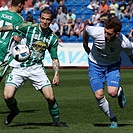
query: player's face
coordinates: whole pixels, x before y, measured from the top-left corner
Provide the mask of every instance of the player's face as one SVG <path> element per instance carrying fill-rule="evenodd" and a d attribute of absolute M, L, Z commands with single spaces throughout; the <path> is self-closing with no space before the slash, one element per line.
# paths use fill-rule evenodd
<path fill-rule="evenodd" d="M 105 27 L 104 32 L 105 40 L 106 42 L 110 42 L 114 41 L 117 37 L 118 36 L 114 31 L 113 29 L 106 29 Z"/>
<path fill-rule="evenodd" d="M 48 14 L 42 13 L 40 17 L 39 18 L 40 22 L 40 26 L 43 30 L 44 29 L 48 28 L 52 20 L 51 19 L 51 14 Z"/>

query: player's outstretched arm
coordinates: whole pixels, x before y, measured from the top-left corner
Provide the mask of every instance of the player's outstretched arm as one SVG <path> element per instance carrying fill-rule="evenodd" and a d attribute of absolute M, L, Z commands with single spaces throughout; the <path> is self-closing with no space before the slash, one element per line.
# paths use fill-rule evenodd
<path fill-rule="evenodd" d="M 60 64 L 58 59 L 52 59 L 52 64 L 55 74 L 54 73 L 53 84 L 55 85 L 59 85 L 59 72 Z"/>
<path fill-rule="evenodd" d="M 13 30 L 13 29 L 12 25 L 8 25 L 10 26 L 5 26 L 0 28 L 0 32 L 9 31 Z"/>
<path fill-rule="evenodd" d="M 13 29 L 12 25 L 8 25 L 10 26 L 5 26 L 0 28 L 0 32 L 10 31 L 14 30 Z M 19 36 L 14 36 L 14 41 L 19 42 L 21 39 Z"/>
<path fill-rule="evenodd" d="M 88 46 L 89 35 L 87 34 L 86 29 L 84 29 L 83 34 L 83 46 L 88 55 L 89 55 L 90 51 L 90 48 Z"/>

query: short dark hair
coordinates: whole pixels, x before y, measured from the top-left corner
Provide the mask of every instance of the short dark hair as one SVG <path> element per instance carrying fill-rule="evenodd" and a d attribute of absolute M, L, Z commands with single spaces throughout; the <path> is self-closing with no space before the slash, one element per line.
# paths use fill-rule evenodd
<path fill-rule="evenodd" d="M 105 19 L 104 26 L 105 28 L 110 29 L 114 29 L 114 31 L 115 33 L 120 32 L 122 28 L 122 24 L 120 20 L 118 18 L 114 17 L 110 18 L 106 20 Z"/>
<path fill-rule="evenodd" d="M 43 8 L 45 9 L 42 9 L 40 13 L 40 18 L 42 13 L 51 14 L 51 21 L 54 17 L 54 15 L 52 11 L 48 8 Z"/>
<path fill-rule="evenodd" d="M 24 3 L 28 0 L 12 0 L 12 2 L 11 2 L 13 6 L 17 6 L 19 3 L 24 4 L 26 4 Z"/>

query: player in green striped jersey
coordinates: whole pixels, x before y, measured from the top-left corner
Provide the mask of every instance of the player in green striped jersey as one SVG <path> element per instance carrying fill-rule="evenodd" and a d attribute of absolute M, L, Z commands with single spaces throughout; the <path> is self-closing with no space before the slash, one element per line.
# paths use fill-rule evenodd
<path fill-rule="evenodd" d="M 23 18 L 17 13 L 21 13 L 22 10 L 24 6 L 26 0 L 12 0 L 12 5 L 10 9 L 11 10 L 0 11 L 0 27 L 6 26 L 9 25 L 19 25 L 23 22 Z M 1 81 L 8 67 L 9 50 L 11 46 L 11 43 L 13 39 L 12 40 L 12 35 L 14 35 L 14 39 L 17 38 L 18 35 L 19 34 L 11 31 L 6 31 L 8 32 L 0 32 L 0 81 Z"/>
<path fill-rule="evenodd" d="M 18 27 L 17 25 L 17 27 L 11 26 L 11 30 L 14 27 L 13 29 L 26 38 L 26 45 L 28 45 L 30 49 L 30 58 L 26 61 L 21 63 L 16 61 L 15 60 L 11 61 L 10 66 L 12 66 L 12 69 L 7 78 L 6 83 L 4 90 L 4 98 L 8 108 L 10 109 L 10 113 L 6 118 L 4 122 L 6 125 L 10 124 L 15 116 L 18 115 L 19 111 L 16 100 L 14 97 L 16 90 L 28 79 L 31 81 L 33 86 L 42 93 L 46 100 L 47 100 L 48 104 L 49 111 L 53 119 L 54 123 L 55 126 L 60 127 L 66 127 L 67 125 L 63 124 L 65 123 L 60 122 L 59 110 L 57 102 L 54 96 L 54 93 L 50 82 L 47 76 L 44 68 L 42 64 L 43 58 L 44 60 L 45 51 L 48 50 L 50 54 L 52 61 L 53 68 L 55 73 L 54 72 L 53 82 L 51 82 L 55 85 L 59 85 L 59 62 L 57 52 L 58 43 L 58 39 L 57 37 L 52 31 L 49 27 L 49 26 L 53 19 L 53 14 L 51 10 L 47 9 L 43 9 L 40 14 L 39 21 L 40 19 L 40 23 L 38 24 L 24 23 Z"/>

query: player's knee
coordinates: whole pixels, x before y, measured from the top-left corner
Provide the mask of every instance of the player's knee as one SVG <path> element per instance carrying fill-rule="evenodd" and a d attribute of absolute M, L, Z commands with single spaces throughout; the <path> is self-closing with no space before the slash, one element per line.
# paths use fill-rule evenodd
<path fill-rule="evenodd" d="M 98 100 L 102 99 L 104 96 L 104 95 L 95 94 L 95 98 Z"/>
<path fill-rule="evenodd" d="M 9 101 L 13 99 L 13 96 L 8 94 L 4 94 L 4 96 L 3 96 L 6 101 Z"/>
<path fill-rule="evenodd" d="M 116 97 L 116 93 L 114 92 L 110 93 L 107 93 L 112 97 Z"/>
<path fill-rule="evenodd" d="M 108 94 L 112 97 L 116 97 L 117 95 L 117 91 L 118 91 L 117 87 L 112 87 L 114 88 L 109 88 L 108 90 Z"/>
<path fill-rule="evenodd" d="M 95 92 L 94 93 L 96 99 L 99 100 L 103 98 L 104 97 L 104 93 L 103 89 L 100 89 Z"/>
<path fill-rule="evenodd" d="M 53 97 L 49 98 L 46 98 L 46 99 L 49 104 L 53 104 L 55 102 L 55 98 Z"/>
<path fill-rule="evenodd" d="M 9 100 L 13 98 L 15 94 L 16 90 L 14 86 L 5 86 L 4 91 L 4 96 L 3 94 L 4 99 Z"/>
<path fill-rule="evenodd" d="M 49 103 L 54 101 L 55 99 L 53 94 L 51 94 L 44 97 L 46 98 L 46 99 Z"/>
<path fill-rule="evenodd" d="M 11 100 L 12 99 L 14 95 L 11 93 L 4 92 L 4 95 L 3 96 L 5 100 Z"/>

